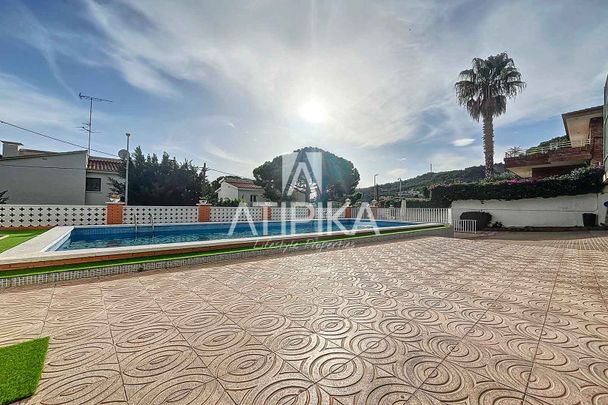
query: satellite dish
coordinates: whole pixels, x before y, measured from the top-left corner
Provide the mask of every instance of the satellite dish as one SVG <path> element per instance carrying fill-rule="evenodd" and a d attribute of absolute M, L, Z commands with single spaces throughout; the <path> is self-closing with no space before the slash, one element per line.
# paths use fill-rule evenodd
<path fill-rule="evenodd" d="M 126 160 L 129 156 L 129 152 L 125 149 L 121 149 L 118 153 L 118 155 L 121 159 Z"/>

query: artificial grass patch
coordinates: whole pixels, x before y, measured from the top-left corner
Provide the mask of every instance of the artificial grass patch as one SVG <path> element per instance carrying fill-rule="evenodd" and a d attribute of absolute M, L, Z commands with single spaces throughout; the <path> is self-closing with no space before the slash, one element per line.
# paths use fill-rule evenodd
<path fill-rule="evenodd" d="M 1 253 L 47 231 L 45 230 L 18 230 L 12 231 L 9 230 L 5 231 L 0 231 L 0 253 Z M 4 236 L 8 236 L 9 237 L 1 238 Z"/>
<path fill-rule="evenodd" d="M 34 394 L 37 388 L 39 380 L 41 376 L 48 347 L 49 337 L 46 337 L 4 347 L 0 347 L 0 405 L 9 404 L 20 399 L 28 397 Z"/>

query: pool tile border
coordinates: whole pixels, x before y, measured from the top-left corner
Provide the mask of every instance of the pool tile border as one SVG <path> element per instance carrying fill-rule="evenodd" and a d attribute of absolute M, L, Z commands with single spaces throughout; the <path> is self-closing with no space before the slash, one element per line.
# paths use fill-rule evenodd
<path fill-rule="evenodd" d="M 263 249 L 255 249 L 244 251 L 220 253 L 186 258 L 180 258 L 121 265 L 113 265 L 75 270 L 70 270 L 11 277 L 0 278 L 0 288 L 16 287 L 59 282 L 90 278 L 97 278 L 137 272 L 166 269 L 171 268 L 236 260 L 240 260 L 286 253 L 313 251 L 323 249 L 334 250 L 352 246 L 377 243 L 408 238 L 436 236 L 445 237 L 453 237 L 453 229 L 448 226 L 439 228 L 423 229 L 412 232 L 403 232 L 384 234 L 367 237 L 317 241 L 309 243 L 282 246 Z"/>

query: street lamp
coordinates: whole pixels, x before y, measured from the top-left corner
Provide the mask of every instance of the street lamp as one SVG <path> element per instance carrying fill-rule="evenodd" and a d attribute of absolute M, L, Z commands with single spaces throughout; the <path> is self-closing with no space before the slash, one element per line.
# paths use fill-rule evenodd
<path fill-rule="evenodd" d="M 378 200 L 378 195 L 377 178 L 378 174 L 374 174 L 374 198 L 377 202 Z"/>

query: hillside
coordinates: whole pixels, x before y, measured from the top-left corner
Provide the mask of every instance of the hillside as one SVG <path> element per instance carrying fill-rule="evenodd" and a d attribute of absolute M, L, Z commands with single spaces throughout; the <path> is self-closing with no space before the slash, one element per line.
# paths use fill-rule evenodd
<path fill-rule="evenodd" d="M 473 166 L 464 169 L 440 172 L 430 172 L 408 179 L 402 181 L 402 190 L 414 190 L 422 192 L 425 187 L 429 188 L 434 185 L 439 184 L 448 184 L 456 182 L 471 182 L 481 180 L 485 177 L 485 166 Z M 379 184 L 379 196 L 397 196 L 399 189 L 399 181 L 391 183 Z M 362 201 L 371 201 L 373 198 L 373 187 L 363 188 L 356 190 L 362 193 Z M 503 163 L 495 164 L 495 170 L 496 174 L 500 174 L 506 171 Z"/>

